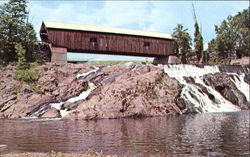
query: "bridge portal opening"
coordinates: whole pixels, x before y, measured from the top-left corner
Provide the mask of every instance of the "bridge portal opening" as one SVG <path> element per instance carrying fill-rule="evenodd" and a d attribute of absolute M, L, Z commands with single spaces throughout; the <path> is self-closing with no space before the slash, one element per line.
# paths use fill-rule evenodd
<path fill-rule="evenodd" d="M 142 57 L 130 56 L 118 55 L 114 55 L 96 54 L 92 54 L 84 53 L 86 54 L 78 53 L 67 53 L 67 62 L 72 63 L 76 63 L 80 64 L 88 62 L 113 63 L 118 63 L 133 62 L 137 62 L 152 63 L 154 59 L 153 57 Z"/>

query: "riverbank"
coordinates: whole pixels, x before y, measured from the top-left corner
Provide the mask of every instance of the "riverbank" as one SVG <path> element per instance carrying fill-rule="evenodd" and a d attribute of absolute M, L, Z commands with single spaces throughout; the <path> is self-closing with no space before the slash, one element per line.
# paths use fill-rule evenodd
<path fill-rule="evenodd" d="M 0 155 L 0 157 L 129 157 L 125 155 L 125 156 L 109 155 L 105 155 L 101 153 L 87 154 L 89 153 L 85 154 L 81 154 L 67 153 L 59 153 L 61 152 L 57 153 L 35 153 L 29 152 L 31 153 L 13 153 L 2 155 Z M 158 155 L 156 156 L 159 157 L 163 157 L 163 156 L 163 154 L 162 156 Z M 164 154 L 164 157 L 167 157 L 168 155 L 165 155 Z M 201 156 L 195 156 L 198 157 L 203 157 Z M 170 157 L 171 156 L 173 155 L 169 155 Z"/>
<path fill-rule="evenodd" d="M 134 63 L 130 63 L 111 65 L 75 64 L 58 65 L 50 63 L 43 65 L 34 67 L 33 70 L 37 72 L 38 78 L 36 82 L 28 83 L 16 80 L 16 66 L 8 66 L 1 69 L 0 76 L 0 118 L 23 118 L 27 119 L 34 118 L 52 118 L 75 119 L 90 119 L 113 118 L 130 117 L 175 115 L 191 113 L 213 112 L 234 111 L 249 109 L 250 108 L 248 95 L 249 91 L 249 66 L 240 67 L 240 66 L 226 68 L 222 66 L 175 65 L 162 66 L 157 66 L 150 64 Z"/>
<path fill-rule="evenodd" d="M 46 153 L 31 152 L 19 153 L 10 153 L 2 155 L 0 155 L 2 157 L 119 157 L 116 155 L 105 155 L 101 152 L 102 153 L 98 153 L 90 150 L 88 151 L 87 152 L 83 154 L 67 153 L 54 152 Z"/>

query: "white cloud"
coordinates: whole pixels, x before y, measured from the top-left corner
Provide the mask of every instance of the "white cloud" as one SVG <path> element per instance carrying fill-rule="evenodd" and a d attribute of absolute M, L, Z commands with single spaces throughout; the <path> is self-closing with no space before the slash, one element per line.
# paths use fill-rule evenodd
<path fill-rule="evenodd" d="M 193 29 L 194 22 L 192 12 L 191 1 L 182 2 L 178 1 L 177 2 L 171 1 L 93 1 L 54 1 L 30 1 L 29 8 L 31 13 L 30 16 L 37 32 L 39 31 L 41 23 L 44 20 L 88 24 L 106 26 L 128 28 L 146 30 L 170 33 L 172 33 L 174 27 L 179 23 L 183 24 L 185 28 L 188 28 L 191 36 L 193 36 L 194 28 Z M 194 1 L 197 16 L 200 24 L 202 24 L 202 31 L 205 43 L 207 43 L 215 36 L 214 25 L 219 23 L 229 15 L 233 15 L 247 7 L 248 2 L 226 2 L 206 1 L 200 2 Z"/>

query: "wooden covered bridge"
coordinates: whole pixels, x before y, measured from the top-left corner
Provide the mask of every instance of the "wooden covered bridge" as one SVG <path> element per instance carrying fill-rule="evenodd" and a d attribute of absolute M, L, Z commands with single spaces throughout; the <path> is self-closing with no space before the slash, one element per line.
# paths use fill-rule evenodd
<path fill-rule="evenodd" d="M 123 55 L 132 56 L 155 57 L 155 62 L 163 64 L 167 63 L 170 55 L 174 54 L 174 41 L 171 35 L 165 33 L 136 30 L 116 28 L 103 27 L 87 25 L 53 22 L 43 21 L 40 31 L 40 34 L 42 41 L 47 43 L 50 45 L 51 61 L 58 63 L 67 63 L 67 52 L 76 53 L 87 53 L 100 54 Z"/>

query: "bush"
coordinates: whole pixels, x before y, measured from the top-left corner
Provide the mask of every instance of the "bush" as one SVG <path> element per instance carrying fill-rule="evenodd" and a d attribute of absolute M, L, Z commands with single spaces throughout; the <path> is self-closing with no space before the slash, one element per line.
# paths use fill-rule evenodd
<path fill-rule="evenodd" d="M 18 44 L 15 44 L 15 48 L 18 56 L 17 69 L 22 70 L 29 69 L 30 67 L 30 65 L 27 61 L 25 57 L 25 51 L 23 47 L 20 43 L 16 43 Z"/>
<path fill-rule="evenodd" d="M 35 72 L 33 69 L 33 71 L 30 69 L 26 69 L 24 70 L 18 70 L 15 74 L 15 79 L 21 81 L 29 83 L 33 83 L 37 81 L 39 79 L 40 75 L 40 73 L 39 72 L 35 70 Z"/>

